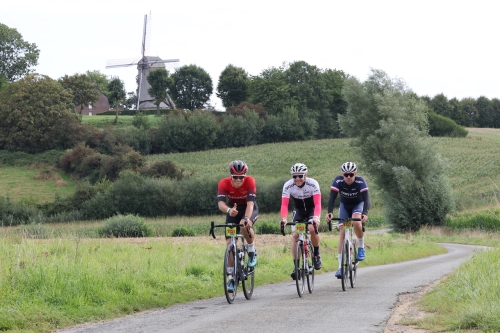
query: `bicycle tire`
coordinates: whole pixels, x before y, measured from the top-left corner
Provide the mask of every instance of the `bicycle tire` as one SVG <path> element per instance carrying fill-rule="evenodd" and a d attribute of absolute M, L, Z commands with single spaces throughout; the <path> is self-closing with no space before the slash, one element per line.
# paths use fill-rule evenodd
<path fill-rule="evenodd" d="M 349 266 L 350 266 L 349 259 L 349 244 L 347 240 L 345 240 L 344 243 L 342 250 L 341 261 L 342 262 L 341 267 L 341 282 L 343 291 L 346 291 L 348 278 Z"/>
<path fill-rule="evenodd" d="M 230 256 L 233 256 L 233 260 L 236 260 L 235 256 L 235 252 L 233 248 L 233 244 L 231 244 L 227 246 L 225 253 L 223 270 L 224 290 L 226 298 L 229 304 L 232 304 L 236 296 L 237 289 L 239 280 L 238 277 L 236 270 L 233 274 L 234 291 L 232 293 L 228 291 L 228 290 L 227 286 L 230 281 L 229 282 L 229 277 L 227 273 L 227 270 L 229 263 Z M 235 266 L 237 266 L 237 264 L 235 261 Z"/>
<path fill-rule="evenodd" d="M 307 281 L 308 289 L 309 293 L 312 293 L 314 289 L 314 281 L 315 271 L 313 261 L 312 259 L 314 255 L 313 248 L 312 244 L 310 240 L 307 241 L 308 251 L 309 254 L 307 260 L 306 271 L 305 273 L 307 277 Z"/>
<path fill-rule="evenodd" d="M 247 261 L 248 255 L 248 251 L 246 246 L 244 246 L 244 252 L 243 250 L 244 256 L 244 260 L 245 266 L 241 268 L 242 270 L 242 275 L 241 279 L 243 292 L 246 299 L 250 300 L 253 294 L 254 286 L 254 279 L 255 267 L 248 267 L 248 263 Z"/>
<path fill-rule="evenodd" d="M 349 274 L 349 276 L 351 288 L 354 288 L 356 282 L 357 264 L 357 250 L 356 241 L 354 238 L 352 241 L 352 247 L 353 251 L 351 256 L 352 260 L 351 268 Z"/>
<path fill-rule="evenodd" d="M 302 296 L 304 292 L 305 284 L 304 277 L 305 279 L 304 271 L 302 268 L 304 267 L 304 263 L 303 252 L 301 249 L 301 245 L 302 245 L 300 241 L 297 241 L 295 249 L 295 270 L 296 284 L 297 290 L 299 297 L 303 297 Z"/>

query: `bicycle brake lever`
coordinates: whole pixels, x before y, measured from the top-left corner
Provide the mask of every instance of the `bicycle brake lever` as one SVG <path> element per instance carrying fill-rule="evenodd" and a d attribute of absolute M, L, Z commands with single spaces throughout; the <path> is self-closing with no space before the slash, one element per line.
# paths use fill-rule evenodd
<path fill-rule="evenodd" d="M 284 225 L 282 222 L 280 225 L 281 232 L 283 236 L 285 236 Z"/>
<path fill-rule="evenodd" d="M 329 231 L 332 231 L 332 225 L 331 221 L 328 221 L 327 223 Z"/>
<path fill-rule="evenodd" d="M 216 237 L 214 233 L 214 221 L 211 221 L 211 226 L 210 230 L 209 235 L 213 235 L 212 236 L 215 240 Z"/>

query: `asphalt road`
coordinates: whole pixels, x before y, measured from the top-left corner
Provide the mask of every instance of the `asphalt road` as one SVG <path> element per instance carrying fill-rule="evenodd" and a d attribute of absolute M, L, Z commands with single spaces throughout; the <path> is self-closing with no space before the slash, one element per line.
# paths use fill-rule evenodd
<path fill-rule="evenodd" d="M 103 333 L 132 332 L 136 333 L 175 332 L 250 332 L 382 332 L 400 293 L 415 292 L 418 287 L 428 285 L 456 269 L 477 250 L 484 249 L 484 247 L 450 244 L 442 244 L 449 253 L 401 263 L 369 267 L 358 266 L 357 280 L 355 287 L 342 292 L 341 283 L 332 273 L 316 275 L 314 292 L 310 295 L 306 289 L 303 298 L 298 297 L 294 281 L 285 282 L 256 288 L 250 301 L 246 300 L 240 288 L 233 304 L 229 305 L 224 296 L 145 312 L 110 321 L 95 323 L 58 331 L 60 333 Z"/>

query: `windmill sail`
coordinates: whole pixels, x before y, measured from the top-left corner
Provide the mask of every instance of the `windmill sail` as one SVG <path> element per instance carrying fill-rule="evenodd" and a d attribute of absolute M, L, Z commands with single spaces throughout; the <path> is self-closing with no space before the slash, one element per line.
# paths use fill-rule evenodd
<path fill-rule="evenodd" d="M 137 98 L 138 96 L 137 110 L 142 109 L 147 109 L 156 108 L 156 106 L 153 102 L 153 98 L 149 95 L 148 90 L 150 86 L 147 80 L 147 77 L 150 71 L 160 68 L 165 68 L 165 63 L 178 63 L 180 59 L 168 59 L 164 60 L 156 56 L 148 56 L 147 53 L 149 50 L 151 35 L 151 15 L 144 15 L 143 36 L 141 46 L 141 58 L 137 60 L 137 58 L 125 60 L 108 60 L 105 69 L 122 67 L 137 66 L 138 72 L 138 89 Z M 169 96 L 167 96 L 166 103 L 161 103 L 159 108 L 176 108 Z"/>

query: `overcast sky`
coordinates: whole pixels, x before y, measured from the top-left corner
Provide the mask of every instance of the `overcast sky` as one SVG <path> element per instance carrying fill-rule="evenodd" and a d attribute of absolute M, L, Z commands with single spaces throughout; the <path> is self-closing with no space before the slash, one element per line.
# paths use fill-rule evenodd
<path fill-rule="evenodd" d="M 105 69 L 106 60 L 140 58 L 144 15 L 151 13 L 151 35 L 150 54 L 165 59 L 180 59 L 179 65 L 196 65 L 206 70 L 213 80 L 214 92 L 211 102 L 218 110 L 223 109 L 221 101 L 214 96 L 220 74 L 229 63 L 244 69 L 251 75 L 257 75 L 265 69 L 300 60 L 323 69 L 327 68 L 341 70 L 364 81 L 372 68 L 383 70 L 391 76 L 402 78 L 417 95 L 434 96 L 442 92 L 449 98 L 481 97 L 500 98 L 500 47 L 499 43 L 500 21 L 498 17 L 500 2 L 493 0 L 464 1 L 460 0 L 377 0 L 340 1 L 336 0 L 307 1 L 283 0 L 256 0 L 244 2 L 229 0 L 181 0 L 177 1 L 127 0 L 4 0 L 0 6 L 0 22 L 18 30 L 24 40 L 37 45 L 40 51 L 39 64 L 36 71 L 56 79 L 66 74 L 84 73 L 88 70 L 98 70 L 107 75 L 118 75 L 125 83 L 127 91 L 135 90 L 136 67 Z"/>

